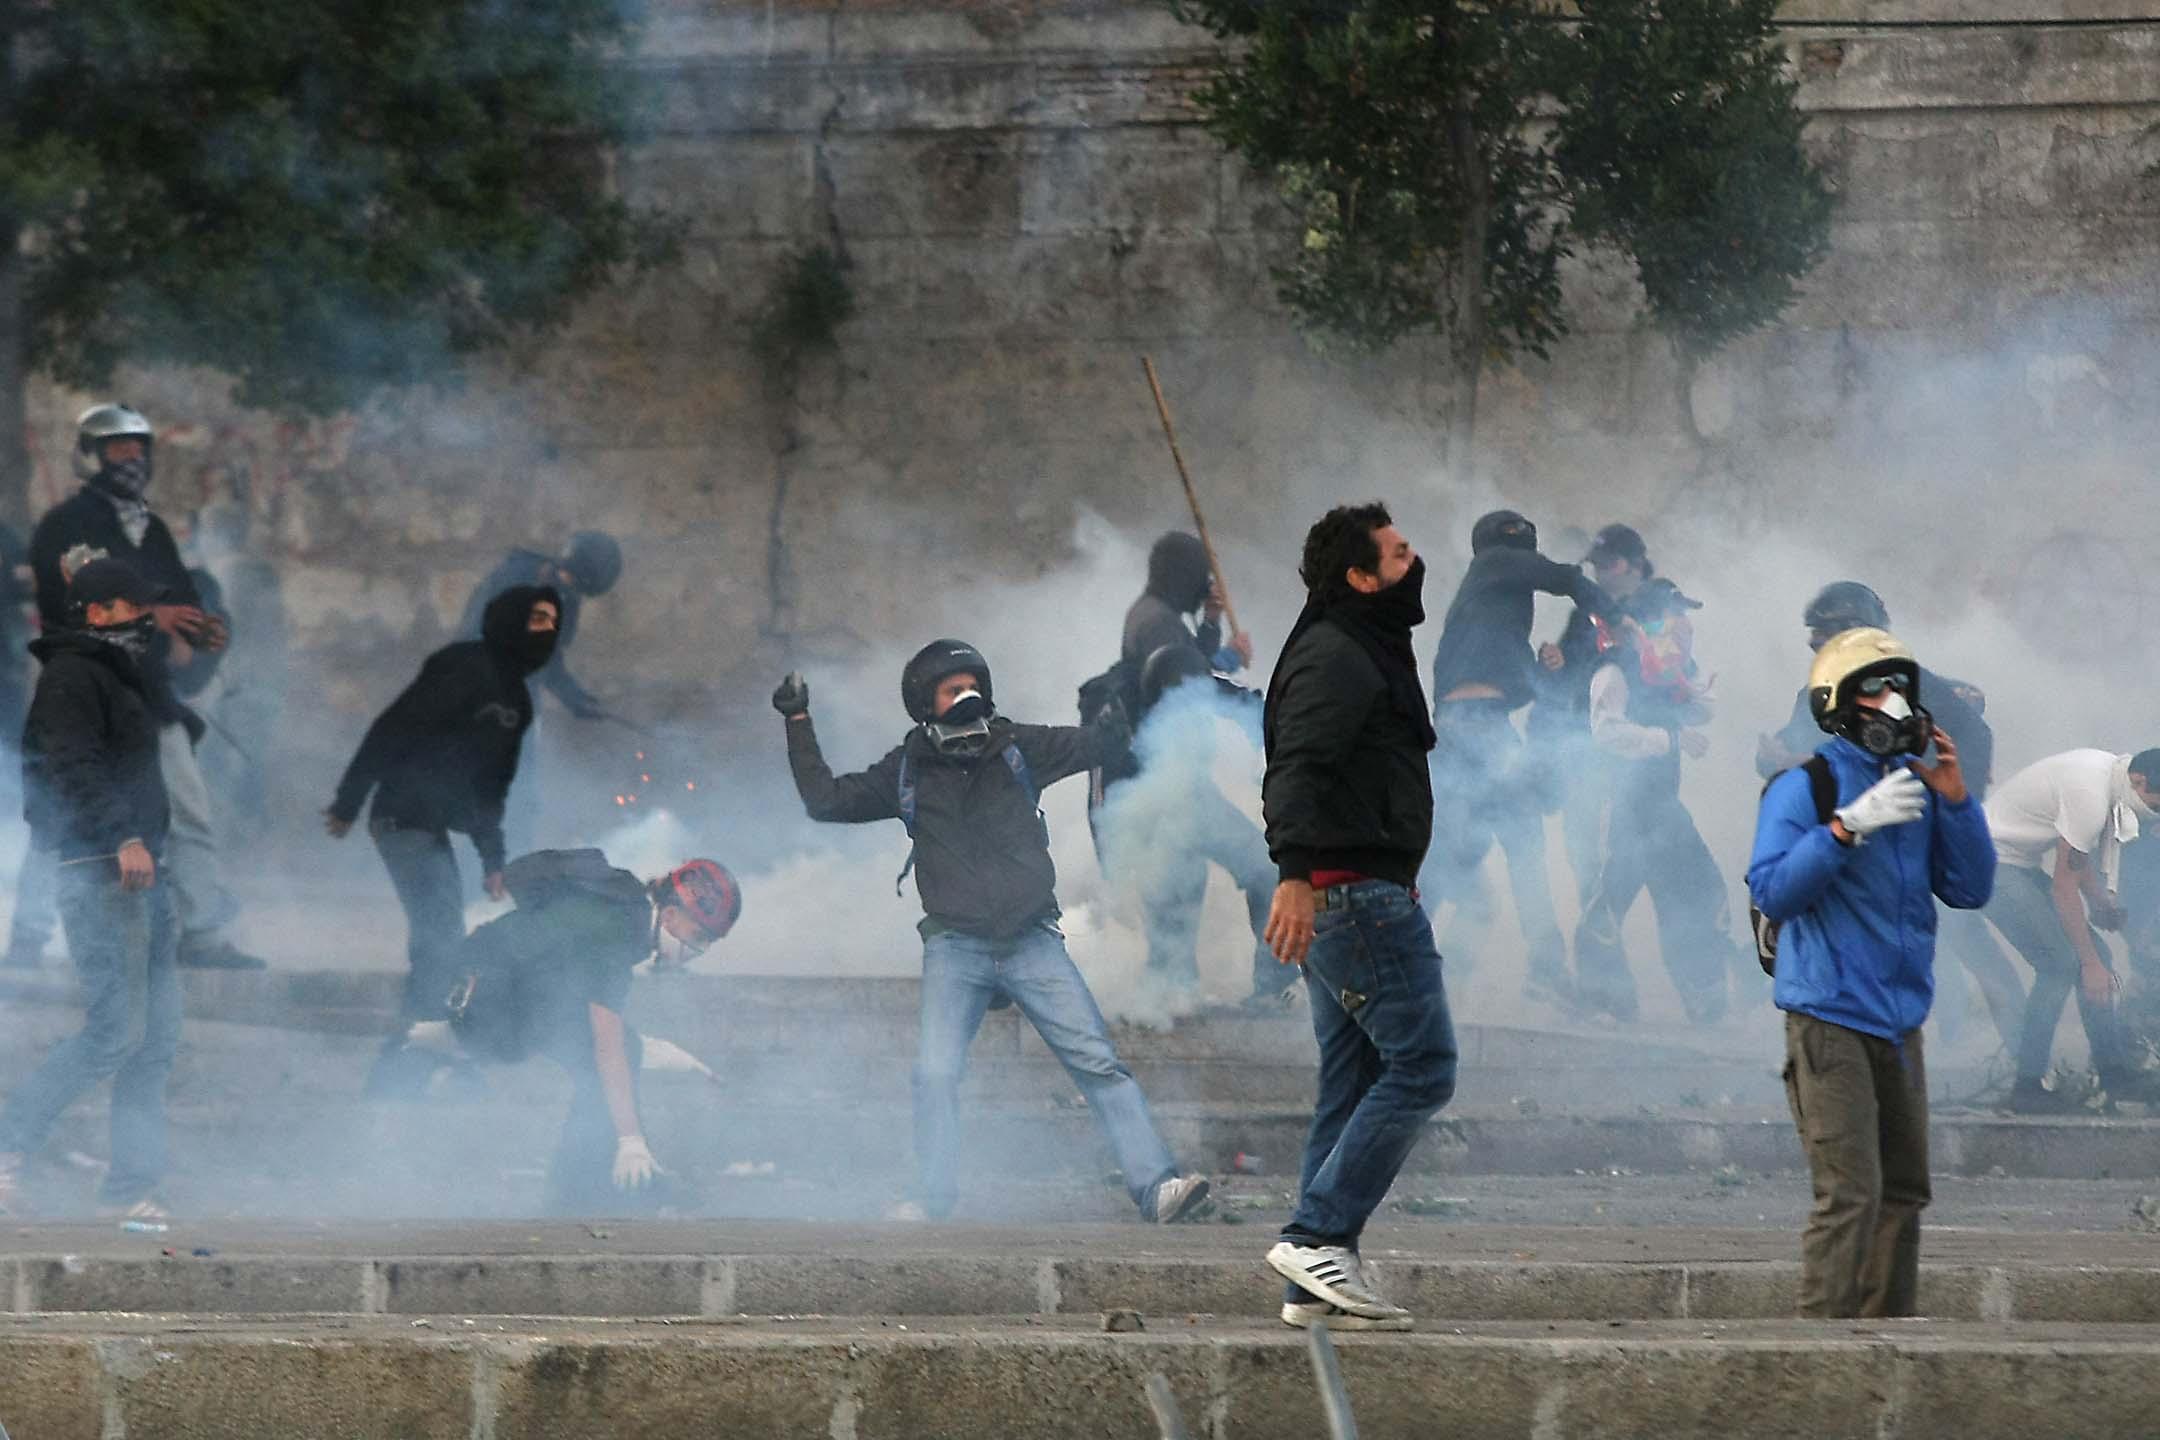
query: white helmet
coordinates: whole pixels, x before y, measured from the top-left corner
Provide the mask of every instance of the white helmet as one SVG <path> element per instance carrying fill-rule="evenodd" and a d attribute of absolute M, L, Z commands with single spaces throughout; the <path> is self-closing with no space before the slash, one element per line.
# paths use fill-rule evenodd
<path fill-rule="evenodd" d="M 86 481 L 95 477 L 103 467 L 100 447 L 104 441 L 122 437 L 137 437 L 149 443 L 154 441 L 155 431 L 148 419 L 129 406 L 116 402 L 108 402 L 89 407 L 78 419 L 78 437 L 72 460 L 73 471 L 77 478 Z"/>

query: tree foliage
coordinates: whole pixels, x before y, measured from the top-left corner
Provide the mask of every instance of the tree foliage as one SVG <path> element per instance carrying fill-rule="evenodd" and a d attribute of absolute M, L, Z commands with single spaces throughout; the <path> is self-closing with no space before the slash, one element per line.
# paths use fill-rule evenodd
<path fill-rule="evenodd" d="M 1194 98 L 1216 136 L 1274 182 L 1299 223 L 1295 245 L 1274 269 L 1283 299 L 1308 327 L 1357 347 L 1384 347 L 1419 333 L 1443 335 L 1470 376 L 1487 360 L 1523 351 L 1539 355 L 1566 330 L 1559 262 L 1582 243 L 1609 243 L 1633 258 L 1655 322 L 1696 354 L 1775 319 L 1824 248 L 1832 197 L 1800 144 L 1801 121 L 1774 31 L 1774 0 L 1443 0 L 1179 0 L 1179 12 L 1229 42 L 1217 72 Z"/>
<path fill-rule="evenodd" d="M 377 388 L 454 378 L 462 358 L 520 332 L 552 326 L 618 266 L 660 258 L 670 232 L 608 193 L 606 153 L 632 136 L 638 119 L 623 68 L 610 60 L 635 23 L 623 0 L 64 0 L 60 4 L 0 0 L 14 59 L 0 121 L 0 238 L 28 236 L 22 339 L 32 363 L 75 385 L 99 385 L 117 362 L 205 364 L 236 375 L 243 403 L 318 413 L 354 403 Z"/>

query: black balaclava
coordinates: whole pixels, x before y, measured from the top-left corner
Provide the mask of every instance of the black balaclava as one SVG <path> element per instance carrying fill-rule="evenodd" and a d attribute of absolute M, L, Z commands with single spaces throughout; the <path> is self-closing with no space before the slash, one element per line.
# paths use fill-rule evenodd
<path fill-rule="evenodd" d="M 1149 553 L 1147 593 L 1160 599 L 1182 614 L 1188 614 L 1201 608 L 1208 596 L 1212 574 L 1205 547 L 1196 535 L 1180 531 L 1170 531 L 1159 537 Z"/>
<path fill-rule="evenodd" d="M 543 668 L 555 654 L 560 631 L 534 633 L 528 627 L 533 606 L 543 601 L 554 604 L 560 617 L 562 603 L 559 591 L 551 586 L 515 586 L 498 593 L 484 608 L 482 624 L 483 641 L 491 652 L 508 661 L 521 675 L 529 675 Z"/>

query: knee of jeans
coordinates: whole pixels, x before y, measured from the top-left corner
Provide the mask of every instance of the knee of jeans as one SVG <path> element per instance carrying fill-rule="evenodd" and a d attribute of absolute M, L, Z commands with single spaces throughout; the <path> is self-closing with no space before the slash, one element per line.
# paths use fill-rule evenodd
<path fill-rule="evenodd" d="M 1415 1062 L 1406 1076 L 1404 1089 L 1408 1103 L 1430 1112 L 1436 1111 L 1448 1104 L 1455 1092 L 1457 1065 L 1454 1056 L 1442 1056 Z"/>
<path fill-rule="evenodd" d="M 1080 1081 L 1103 1081 L 1131 1079 L 1131 1073 L 1107 1043 L 1083 1045 L 1063 1053 L 1060 1057 L 1068 1070 Z"/>

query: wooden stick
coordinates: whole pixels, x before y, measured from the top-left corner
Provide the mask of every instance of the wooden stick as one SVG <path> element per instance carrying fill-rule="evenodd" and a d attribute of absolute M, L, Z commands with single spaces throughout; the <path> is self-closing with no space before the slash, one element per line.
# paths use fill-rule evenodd
<path fill-rule="evenodd" d="M 1229 635 L 1233 637 L 1241 633 L 1216 551 L 1213 545 L 1195 488 L 1180 450 L 1169 410 L 1151 357 L 1143 356 L 1143 366 L 1149 382 L 1171 455 L 1181 481 L 1222 602 Z"/>

